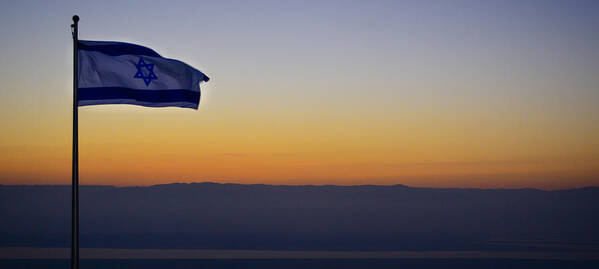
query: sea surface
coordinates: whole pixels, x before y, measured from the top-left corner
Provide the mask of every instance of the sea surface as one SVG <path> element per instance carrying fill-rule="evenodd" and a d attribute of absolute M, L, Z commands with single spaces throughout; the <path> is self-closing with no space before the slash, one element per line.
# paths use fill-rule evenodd
<path fill-rule="evenodd" d="M 551 252 L 527 251 L 296 251 L 262 250 L 169 249 L 119 249 L 81 248 L 81 268 L 103 269 L 108 268 L 213 268 L 259 268 L 263 269 L 278 268 L 292 269 L 299 268 L 431 268 L 599 268 L 599 252 L 594 250 Z M 0 269 L 9 268 L 70 268 L 70 248 L 63 248 L 0 247 Z"/>
<path fill-rule="evenodd" d="M 258 268 L 262 269 L 279 268 L 291 269 L 308 268 L 346 268 L 355 269 L 412 268 L 599 268 L 599 260 L 549 260 L 527 259 L 82 259 L 81 264 L 81 269 L 134 268 L 144 269 L 163 268 L 175 269 L 182 268 Z M 69 268 L 69 260 L 65 259 L 5 259 L 0 261 L 0 268 L 50 268 Z"/>

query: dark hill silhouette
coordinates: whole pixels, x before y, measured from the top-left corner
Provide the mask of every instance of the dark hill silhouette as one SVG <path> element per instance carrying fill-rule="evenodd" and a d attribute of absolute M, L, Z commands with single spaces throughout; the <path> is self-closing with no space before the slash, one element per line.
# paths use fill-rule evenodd
<path fill-rule="evenodd" d="M 599 188 L 595 187 L 555 191 L 545 191 L 533 189 L 484 189 L 414 188 L 401 185 L 387 186 L 288 186 L 194 183 L 158 185 L 142 187 L 82 186 L 80 195 L 81 203 L 81 247 L 130 248 L 272 249 L 281 250 L 467 250 L 538 249 L 567 250 L 590 247 L 595 248 L 599 241 Z M 0 246 L 69 246 L 70 220 L 70 186 L 0 186 Z"/>

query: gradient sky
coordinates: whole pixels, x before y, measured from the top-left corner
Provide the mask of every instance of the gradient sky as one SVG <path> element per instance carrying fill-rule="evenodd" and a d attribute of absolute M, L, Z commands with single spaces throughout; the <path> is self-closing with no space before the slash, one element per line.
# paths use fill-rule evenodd
<path fill-rule="evenodd" d="M 549 189 L 599 185 L 599 1 L 128 1 L 61 2 L 45 1 L 7 1 L 0 4 L 0 170 L 0 184 L 71 184 L 72 43 L 69 26 L 74 13 L 80 16 L 80 39 L 134 42 L 151 47 L 164 56 L 181 60 L 211 76 L 211 82 L 204 84 L 199 111 L 176 108 L 150 108 L 122 105 L 80 107 L 80 184 L 142 185 L 205 181 L 278 184 L 398 184 L 441 187 L 531 187 Z"/>

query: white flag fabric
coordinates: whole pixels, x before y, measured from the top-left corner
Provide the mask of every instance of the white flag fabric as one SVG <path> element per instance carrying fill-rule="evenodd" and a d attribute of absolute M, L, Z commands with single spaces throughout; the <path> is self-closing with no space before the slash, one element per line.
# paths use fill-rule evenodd
<path fill-rule="evenodd" d="M 198 109 L 200 97 L 200 83 L 210 80 L 206 75 L 181 61 L 165 58 L 149 48 L 129 43 L 100 41 L 89 41 L 79 40 L 78 47 L 78 106 L 109 104 L 130 104 L 153 107 L 164 107 L 171 106 Z"/>

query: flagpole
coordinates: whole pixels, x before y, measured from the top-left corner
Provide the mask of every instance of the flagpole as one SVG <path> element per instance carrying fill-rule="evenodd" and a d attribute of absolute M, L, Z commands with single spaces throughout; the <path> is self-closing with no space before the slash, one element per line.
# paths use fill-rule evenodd
<path fill-rule="evenodd" d="M 78 159 L 78 94 L 78 53 L 77 49 L 78 39 L 78 25 L 79 17 L 75 14 L 72 18 L 74 23 L 71 25 L 73 38 L 73 119 L 73 133 L 72 140 L 73 138 L 72 151 L 72 225 L 71 254 L 71 269 L 79 269 L 79 185 L 78 178 L 79 180 Z"/>

